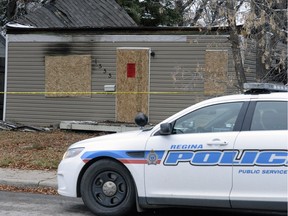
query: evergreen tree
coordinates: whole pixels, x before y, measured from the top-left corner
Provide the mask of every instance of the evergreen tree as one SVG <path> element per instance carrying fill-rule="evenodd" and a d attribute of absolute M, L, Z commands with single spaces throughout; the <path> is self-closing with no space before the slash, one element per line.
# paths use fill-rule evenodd
<path fill-rule="evenodd" d="M 181 22 L 182 18 L 182 14 L 177 11 L 175 6 L 175 2 L 170 0 L 145 0 L 141 1 L 137 0 L 117 0 L 117 3 L 125 9 L 126 11 L 134 20 L 139 26 L 166 26 L 177 25 Z"/>
<path fill-rule="evenodd" d="M 7 11 L 6 13 L 7 9 L 7 6 L 8 0 L 0 0 L 0 26 L 3 26 L 7 21 L 7 13 L 6 15 Z"/>

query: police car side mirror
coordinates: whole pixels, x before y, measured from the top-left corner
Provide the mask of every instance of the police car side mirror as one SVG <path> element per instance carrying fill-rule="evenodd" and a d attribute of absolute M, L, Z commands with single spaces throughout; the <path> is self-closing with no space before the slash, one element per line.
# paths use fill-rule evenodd
<path fill-rule="evenodd" d="M 160 126 L 160 134 L 163 135 L 168 135 L 172 134 L 173 128 L 171 123 L 162 123 Z"/>

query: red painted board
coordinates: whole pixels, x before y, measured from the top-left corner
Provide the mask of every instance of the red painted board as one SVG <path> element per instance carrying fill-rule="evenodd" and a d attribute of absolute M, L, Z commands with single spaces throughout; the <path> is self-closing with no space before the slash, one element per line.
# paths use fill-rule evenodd
<path fill-rule="evenodd" d="M 127 78 L 135 78 L 136 74 L 136 64 L 134 63 L 127 63 Z"/>

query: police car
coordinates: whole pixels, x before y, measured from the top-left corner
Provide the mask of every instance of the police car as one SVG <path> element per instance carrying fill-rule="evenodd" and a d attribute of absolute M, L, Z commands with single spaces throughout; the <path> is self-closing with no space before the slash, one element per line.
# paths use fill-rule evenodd
<path fill-rule="evenodd" d="M 287 114 L 288 96 L 287 87 L 264 83 L 250 83 L 245 86 L 250 89 L 245 94 L 219 97 L 201 102 L 186 109 L 174 115 L 152 128 L 135 131 L 102 136 L 78 142 L 70 146 L 58 167 L 58 193 L 65 196 L 74 197 L 81 197 L 90 210 L 97 215 L 126 215 L 131 211 L 149 208 L 172 206 L 212 207 L 219 208 L 242 209 L 273 211 L 287 211 L 288 171 L 287 173 L 288 154 L 287 149 L 288 145 Z M 147 119 L 138 118 L 138 122 L 143 126 Z"/>

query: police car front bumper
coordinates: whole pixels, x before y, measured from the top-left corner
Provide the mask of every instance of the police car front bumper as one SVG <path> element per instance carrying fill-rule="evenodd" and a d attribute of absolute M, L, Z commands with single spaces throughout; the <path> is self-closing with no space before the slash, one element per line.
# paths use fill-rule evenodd
<path fill-rule="evenodd" d="M 64 196 L 73 197 L 77 197 L 77 183 L 79 175 L 79 174 L 81 170 L 85 164 L 81 159 L 77 157 L 78 158 L 70 158 L 62 160 L 58 167 L 57 175 L 58 191 L 59 194 Z"/>

